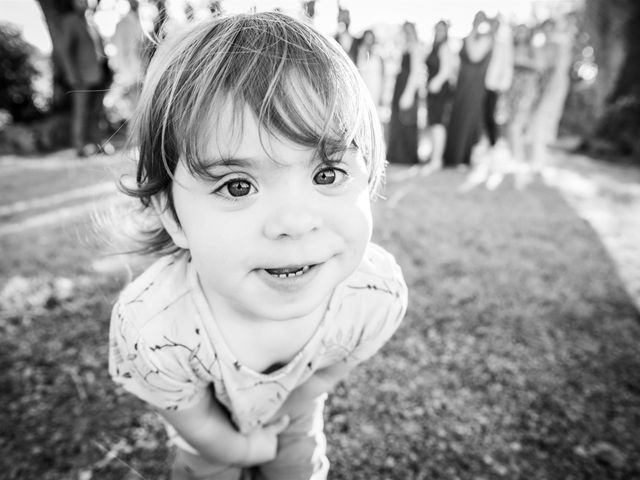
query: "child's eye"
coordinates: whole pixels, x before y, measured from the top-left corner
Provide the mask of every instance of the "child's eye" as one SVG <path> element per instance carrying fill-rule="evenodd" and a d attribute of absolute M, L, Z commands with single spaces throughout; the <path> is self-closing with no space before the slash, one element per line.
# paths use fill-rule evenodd
<path fill-rule="evenodd" d="M 251 190 L 251 185 L 249 182 L 242 180 L 234 180 L 227 183 L 224 187 L 231 196 L 236 197 L 240 197 L 245 196 L 249 194 Z"/>
<path fill-rule="evenodd" d="M 313 180 L 315 184 L 320 185 L 329 185 L 341 182 L 346 176 L 346 172 L 340 169 L 335 168 L 331 167 L 324 167 L 314 175 Z"/>
<path fill-rule="evenodd" d="M 255 188 L 253 186 L 249 181 L 242 179 L 234 179 L 226 182 L 213 192 L 222 196 L 227 197 L 237 198 L 244 197 L 252 193 Z"/>

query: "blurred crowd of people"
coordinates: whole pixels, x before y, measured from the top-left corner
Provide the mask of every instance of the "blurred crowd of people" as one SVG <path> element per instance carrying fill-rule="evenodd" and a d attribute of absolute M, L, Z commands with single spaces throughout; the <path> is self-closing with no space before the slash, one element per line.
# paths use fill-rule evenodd
<path fill-rule="evenodd" d="M 482 139 L 485 146 L 485 155 L 489 156 L 501 137 L 507 143 L 512 158 L 536 168 L 543 161 L 546 146 L 556 138 L 565 100 L 568 93 L 575 27 L 571 14 L 528 24 L 510 24 L 500 13 L 492 17 L 479 10 L 474 16 L 469 33 L 464 37 L 458 51 L 449 37 L 450 23 L 444 19 L 436 22 L 431 42 L 420 42 L 414 22 L 405 22 L 400 29 L 401 46 L 396 53 L 396 75 L 392 82 L 387 129 L 387 160 L 392 163 L 414 164 L 428 162 L 432 168 L 452 167 L 467 168 L 472 166 L 476 148 Z M 347 39 L 349 25 L 341 25 L 337 38 L 356 64 L 371 91 L 374 101 L 384 109 L 385 62 L 377 52 L 376 35 L 369 29 L 360 37 Z M 421 154 L 421 138 L 428 140 L 427 154 Z M 426 125 L 420 125 L 421 106 L 426 112 Z"/>
<path fill-rule="evenodd" d="M 490 152 L 500 138 L 506 140 L 513 158 L 534 164 L 543 160 L 545 146 L 555 139 L 569 85 L 574 27 L 569 16 L 518 25 L 509 24 L 500 14 L 490 17 L 480 10 L 475 14 L 469 31 L 459 46 L 448 36 L 452 25 L 446 20 L 437 21 L 433 29 L 433 37 L 425 42 L 421 41 L 415 23 L 408 21 L 399 27 L 398 37 L 380 42 L 373 27 L 365 30 L 358 36 L 350 32 L 350 11 L 340 10 L 335 38 L 358 68 L 385 125 L 388 161 L 392 163 L 415 164 L 428 162 L 432 168 L 452 167 L 465 168 L 471 166 L 475 148 L 483 138 Z M 94 25 L 91 6 L 84 0 L 61 0 L 58 4 L 63 19 L 59 50 L 64 68 L 64 78 L 70 89 L 72 108 L 72 144 L 80 156 L 113 151 L 105 133 L 104 97 L 106 93 L 117 99 L 118 114 L 123 121 L 130 118 L 138 98 L 146 65 L 154 47 L 153 39 L 160 38 L 176 27 L 175 18 L 168 16 L 160 1 L 148 0 L 143 4 L 155 8 L 154 20 L 147 25 L 139 16 L 139 0 L 122 0 L 124 11 L 110 38 L 102 38 Z M 208 4 L 207 15 L 214 15 L 220 12 L 220 2 L 213 1 Z M 187 22 L 203 13 L 186 11 L 184 16 Z"/>

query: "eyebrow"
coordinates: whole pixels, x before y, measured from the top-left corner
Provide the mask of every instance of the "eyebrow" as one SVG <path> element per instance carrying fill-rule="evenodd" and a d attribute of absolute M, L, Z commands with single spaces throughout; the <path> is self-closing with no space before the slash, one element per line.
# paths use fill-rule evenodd
<path fill-rule="evenodd" d="M 238 157 L 220 157 L 206 160 L 201 163 L 203 169 L 207 170 L 218 167 L 232 167 L 230 166 L 243 167 L 254 166 L 256 163 L 256 161 L 250 158 Z"/>
<path fill-rule="evenodd" d="M 215 157 L 202 161 L 200 165 L 203 171 L 207 172 L 208 171 L 220 167 L 241 167 L 245 168 L 250 167 L 255 167 L 259 162 L 258 160 L 248 157 L 220 156 L 222 157 Z M 330 158 L 332 154 L 326 155 L 319 151 L 313 157 L 311 160 L 312 163 L 319 162 L 327 164 L 340 163 L 347 152 L 355 152 L 359 150 L 353 143 L 342 150 L 338 150 L 343 154 L 338 159 Z M 271 159 L 274 163 L 278 164 L 277 159 Z"/>

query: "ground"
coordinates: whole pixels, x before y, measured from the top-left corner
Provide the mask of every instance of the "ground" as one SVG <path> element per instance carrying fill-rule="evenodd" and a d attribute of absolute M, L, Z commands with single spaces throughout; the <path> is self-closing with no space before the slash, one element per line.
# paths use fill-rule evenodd
<path fill-rule="evenodd" d="M 611 238 L 627 238 L 619 218 L 633 218 L 638 183 L 635 170 L 615 173 L 604 167 L 600 173 L 590 159 L 558 153 L 554 164 L 522 185 L 507 168 L 482 176 L 454 170 L 431 172 L 422 168 L 390 167 L 384 198 L 375 203 L 375 240 L 396 255 L 411 291 L 408 314 L 398 332 L 376 357 L 339 385 L 328 403 L 325 417 L 332 479 L 640 479 L 640 351 L 640 318 L 628 274 Z M 110 308 L 118 291 L 145 261 L 105 254 L 112 229 L 106 211 L 125 212 L 128 206 L 119 201 L 112 183 L 129 162 L 109 156 L 79 161 L 66 152 L 42 159 L 0 158 L 0 400 L 4 406 L 0 419 L 0 470 L 6 479 L 165 479 L 170 453 L 160 424 L 142 403 L 115 387 L 108 377 L 106 352 Z M 607 204 L 625 216 L 606 216 Z"/>

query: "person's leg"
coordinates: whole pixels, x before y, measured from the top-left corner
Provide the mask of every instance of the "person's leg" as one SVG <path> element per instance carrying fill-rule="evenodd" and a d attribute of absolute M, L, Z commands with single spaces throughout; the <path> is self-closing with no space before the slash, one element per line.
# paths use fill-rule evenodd
<path fill-rule="evenodd" d="M 510 150 L 513 159 L 519 162 L 523 162 L 526 161 L 526 155 L 524 141 L 524 125 L 521 118 L 516 115 L 509 123 L 507 127 L 507 137 Z"/>
<path fill-rule="evenodd" d="M 104 99 L 106 92 L 103 86 L 96 86 L 91 90 L 90 95 L 88 122 L 88 138 L 90 142 L 96 145 L 98 149 L 108 154 L 112 154 L 111 147 L 106 137 L 105 126 L 107 121 L 104 108 Z"/>
<path fill-rule="evenodd" d="M 71 139 L 73 147 L 80 156 L 83 152 L 83 148 L 86 143 L 86 132 L 87 120 L 90 97 L 90 93 L 85 90 L 76 90 L 71 92 Z"/>
<path fill-rule="evenodd" d="M 544 117 L 544 111 L 542 111 L 538 108 L 532 113 L 530 122 L 528 126 L 529 151 L 528 156 L 533 169 L 537 171 L 544 166 L 547 155 L 547 148 L 548 138 L 546 137 L 547 123 L 548 119 Z"/>
<path fill-rule="evenodd" d="M 243 476 L 243 471 L 238 467 L 226 465 L 213 464 L 204 459 L 200 456 L 186 451 L 177 447 L 171 473 L 171 480 L 242 480 L 247 477 Z"/>
<path fill-rule="evenodd" d="M 431 162 L 434 168 L 441 168 L 443 165 L 443 157 L 444 149 L 446 141 L 446 130 L 444 125 L 439 124 L 435 124 L 430 128 L 432 145 Z"/>
<path fill-rule="evenodd" d="M 127 126 L 127 133 L 130 138 L 131 136 L 131 124 L 130 122 L 134 112 L 135 111 L 140 97 L 142 85 L 141 83 L 137 83 L 128 87 L 126 93 L 126 98 L 128 103 L 127 108 L 125 121 Z"/>
<path fill-rule="evenodd" d="M 491 148 L 496 144 L 498 136 L 498 126 L 495 118 L 495 114 L 498 97 L 498 92 L 491 90 L 487 90 L 485 95 L 484 118 L 485 127 Z"/>
<path fill-rule="evenodd" d="M 279 435 L 278 455 L 276 459 L 260 467 L 255 480 L 326 480 L 329 468 L 329 462 L 326 456 L 326 439 L 324 433 L 324 423 L 323 414 L 326 395 L 323 395 L 305 404 L 290 405 L 288 409 L 282 411 L 290 416 L 290 423 L 287 429 Z"/>

